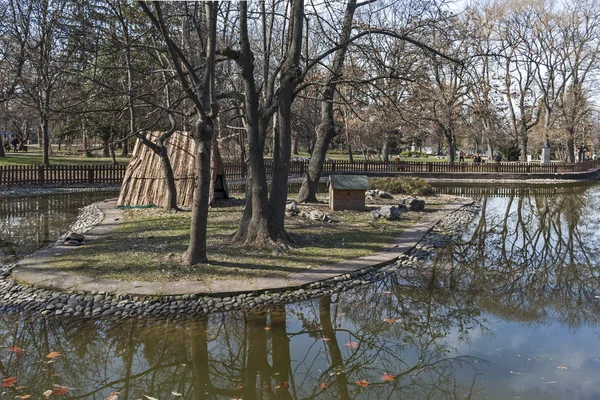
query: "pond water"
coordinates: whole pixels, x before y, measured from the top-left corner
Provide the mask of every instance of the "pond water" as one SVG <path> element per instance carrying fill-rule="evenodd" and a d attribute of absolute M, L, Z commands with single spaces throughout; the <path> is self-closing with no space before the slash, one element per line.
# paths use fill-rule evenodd
<path fill-rule="evenodd" d="M 4 308 L 0 321 L 0 371 L 2 378 L 16 377 L 17 383 L 0 391 L 6 399 L 30 394 L 39 399 L 46 390 L 67 391 L 66 398 L 105 399 L 113 392 L 119 392 L 120 399 L 510 399 L 600 399 L 600 348 L 599 344 L 600 306 L 598 239 L 600 187 L 586 185 L 565 187 L 563 192 L 546 190 L 493 194 L 480 190 L 481 214 L 465 229 L 459 240 L 419 268 L 403 270 L 388 279 L 336 295 L 263 310 L 233 312 L 192 319 L 138 319 L 125 321 L 60 319 L 33 316 Z M 52 352 L 62 354 L 54 359 L 45 357 Z"/>
<path fill-rule="evenodd" d="M 99 200 L 117 196 L 117 192 L 95 191 L 97 192 L 71 193 L 65 193 L 50 195 L 41 195 L 30 197 L 9 197 L 0 199 L 0 264 L 8 262 L 54 242 L 69 229 L 77 217 L 79 208 Z"/>

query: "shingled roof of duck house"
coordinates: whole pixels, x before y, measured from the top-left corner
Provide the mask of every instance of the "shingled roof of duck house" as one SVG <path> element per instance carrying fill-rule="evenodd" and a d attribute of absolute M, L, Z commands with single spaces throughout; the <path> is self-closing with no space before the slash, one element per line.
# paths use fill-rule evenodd
<path fill-rule="evenodd" d="M 369 181 L 367 175 L 330 175 L 328 183 L 329 191 L 329 206 L 331 210 L 365 210 L 365 193 L 369 188 Z"/>

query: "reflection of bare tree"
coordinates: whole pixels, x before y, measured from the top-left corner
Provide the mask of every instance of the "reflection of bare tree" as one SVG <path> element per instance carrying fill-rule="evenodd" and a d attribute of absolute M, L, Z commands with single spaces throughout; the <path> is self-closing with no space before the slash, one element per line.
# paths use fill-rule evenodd
<path fill-rule="evenodd" d="M 461 282 L 461 291 L 479 291 L 480 304 L 486 309 L 510 319 L 538 321 L 554 318 L 574 328 L 584 323 L 596 325 L 600 320 L 598 309 L 599 305 L 595 296 L 600 280 L 595 271 L 600 254 L 597 246 L 598 206 L 599 196 L 598 189 L 580 190 L 551 197 L 541 196 L 524 196 L 493 200 L 494 206 L 490 210 L 490 199 L 484 197 L 481 216 L 471 232 L 463 238 L 463 242 L 456 245 L 440 257 L 432 268 L 442 269 L 449 264 L 453 266 L 453 278 Z"/>
<path fill-rule="evenodd" d="M 55 241 L 60 235 L 65 233 L 76 218 L 79 208 L 110 196 L 110 193 L 102 192 L 94 193 L 68 193 L 31 197 L 8 198 L 0 200 L 0 263 L 32 252 Z"/>
<path fill-rule="evenodd" d="M 395 398 L 400 394 L 422 398 L 426 392 L 437 398 L 455 398 L 470 393 L 472 388 L 457 381 L 452 374 L 468 359 L 447 357 L 452 348 L 441 340 L 456 325 L 472 325 L 472 315 L 467 312 L 456 313 L 454 306 L 445 307 L 443 311 L 434 309 L 439 298 L 434 294 L 432 302 L 418 308 L 422 301 L 419 291 L 400 289 L 391 294 L 388 289 L 394 290 L 390 283 L 381 283 L 365 289 L 366 293 L 354 293 L 347 299 L 325 297 L 319 300 L 265 310 L 223 314 L 200 320 L 116 321 L 76 321 L 68 319 L 29 319 L 24 315 L 9 315 L 0 320 L 0 343 L 21 346 L 25 352 L 20 356 L 5 351 L 0 358 L 0 372 L 5 376 L 17 376 L 25 389 L 12 389 L 15 396 L 31 393 L 36 397 L 58 385 L 72 387 L 70 398 L 103 399 L 112 391 L 119 391 L 122 399 L 136 399 L 146 395 L 158 398 L 170 398 L 172 393 L 180 393 L 183 398 L 197 399 L 238 398 L 249 399 L 372 398 Z M 63 355 L 51 362 L 44 355 L 57 350 Z M 410 301 L 416 308 L 404 313 L 401 306 Z M 354 383 L 360 379 L 368 380 L 369 386 L 365 389 Z M 381 381 L 384 372 L 394 376 L 394 382 Z M 389 322 L 383 320 L 393 314 L 401 317 Z M 300 329 L 290 332 L 290 325 Z M 371 301 L 377 308 L 367 307 Z"/>

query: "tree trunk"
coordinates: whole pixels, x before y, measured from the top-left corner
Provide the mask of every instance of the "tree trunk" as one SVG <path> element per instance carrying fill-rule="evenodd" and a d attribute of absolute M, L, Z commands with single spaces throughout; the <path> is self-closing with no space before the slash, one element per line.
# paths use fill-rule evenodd
<path fill-rule="evenodd" d="M 269 201 L 272 215 L 273 233 L 278 237 L 289 239 L 285 231 L 285 207 L 287 199 L 287 186 L 289 173 L 291 152 L 291 110 L 293 86 L 288 85 L 280 91 L 289 93 L 283 94 L 280 103 L 278 114 L 278 123 L 274 130 L 274 146 L 273 161 L 274 165 L 273 170 Z"/>
<path fill-rule="evenodd" d="M 43 145 L 43 166 L 50 166 L 49 157 L 50 150 L 49 135 L 49 122 L 47 116 L 42 116 L 41 125 L 41 129 Z"/>
<path fill-rule="evenodd" d="M 352 150 L 350 143 L 348 143 L 348 152 L 349 162 L 352 163 L 354 162 Z"/>
<path fill-rule="evenodd" d="M 165 209 L 169 211 L 174 211 L 179 209 L 177 201 L 177 193 L 172 165 L 168 156 L 167 149 L 165 145 L 159 141 L 158 145 L 159 149 L 158 153 L 157 153 L 161 161 L 161 164 L 165 180 L 166 180 L 166 204 Z"/>
<path fill-rule="evenodd" d="M 0 136 L 0 158 L 5 158 L 6 156 L 4 146 L 4 142 L 1 134 Z"/>
<path fill-rule="evenodd" d="M 215 187 L 217 182 L 221 181 L 224 191 L 226 187 L 226 179 L 224 167 L 222 159 L 218 142 L 218 135 L 216 132 L 213 136 L 212 143 L 211 171 L 211 185 L 210 190 L 209 205 L 213 204 L 215 197 Z"/>
<path fill-rule="evenodd" d="M 570 163 L 575 163 L 575 156 L 574 141 L 574 137 L 573 130 L 571 129 L 567 129 L 566 151 L 567 153 L 567 161 Z"/>
<path fill-rule="evenodd" d="M 493 149 L 489 135 L 486 139 L 487 143 L 487 149 L 488 159 L 490 162 L 493 158 Z"/>
<path fill-rule="evenodd" d="M 297 135 L 296 135 L 293 140 L 293 150 L 292 150 L 294 155 L 298 155 L 299 153 L 299 140 Z"/>
<path fill-rule="evenodd" d="M 323 102 L 321 108 L 322 118 L 321 122 L 317 128 L 317 140 L 310 160 L 305 178 L 301 186 L 298 197 L 298 202 L 317 202 L 316 194 L 326 157 L 328 145 L 335 135 L 333 123 L 333 103 L 329 102 Z M 331 117 L 323 116 L 326 113 L 331 113 Z"/>
<path fill-rule="evenodd" d="M 207 224 L 209 205 L 210 169 L 211 147 L 212 143 L 211 139 L 207 140 L 196 140 L 196 169 L 197 173 L 193 199 L 190 233 L 190 242 L 187 250 L 183 257 L 183 261 L 188 265 L 194 265 L 208 262 L 206 245 L 207 239 Z M 202 127 L 197 127 L 194 129 L 202 129 Z"/>
<path fill-rule="evenodd" d="M 382 160 L 384 162 L 389 162 L 389 140 L 388 135 L 384 135 L 384 140 L 381 152 Z"/>
<path fill-rule="evenodd" d="M 103 157 L 107 157 L 106 158 L 110 157 L 110 150 L 109 139 L 103 139 Z"/>
<path fill-rule="evenodd" d="M 451 132 L 449 134 L 448 132 L 444 134 L 446 142 L 447 152 L 448 150 L 447 159 L 450 164 L 454 164 L 456 155 L 455 152 L 455 142 L 454 137 Z"/>
<path fill-rule="evenodd" d="M 109 146 L 110 150 L 110 154 L 112 159 L 113 165 L 117 165 L 118 164 L 116 158 L 115 149 L 115 145 L 111 143 Z"/>
<path fill-rule="evenodd" d="M 521 153 L 520 157 L 521 161 L 525 162 L 527 161 L 528 145 L 528 130 L 526 124 L 522 121 L 520 128 L 520 142 L 519 142 Z"/>
<path fill-rule="evenodd" d="M 317 136 L 306 176 L 301 186 L 298 198 L 298 202 L 317 202 L 316 193 L 326 157 L 327 150 L 335 135 L 335 124 L 333 112 L 333 102 L 339 78 L 343 72 L 345 57 L 347 50 L 347 46 L 343 46 L 335 52 L 332 66 L 328 82 L 323 92 L 321 99 L 321 119 L 317 129 Z M 340 39 L 340 43 L 347 41 L 350 37 L 351 33 L 353 16 L 356 9 L 356 0 L 348 0 L 341 29 Z"/>

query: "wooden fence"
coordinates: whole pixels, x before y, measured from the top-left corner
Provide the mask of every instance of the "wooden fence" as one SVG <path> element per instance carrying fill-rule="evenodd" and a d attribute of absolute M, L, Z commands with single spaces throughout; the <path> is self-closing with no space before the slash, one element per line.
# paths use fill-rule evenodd
<path fill-rule="evenodd" d="M 432 173 L 436 174 L 449 173 L 472 173 L 535 174 L 543 174 L 585 172 L 593 169 L 600 168 L 600 160 L 593 160 L 572 164 L 562 163 L 540 164 L 535 163 L 495 162 L 478 164 L 466 163 L 429 162 L 409 161 L 386 162 L 378 161 L 337 161 L 333 160 L 325 162 L 323 170 L 323 175 L 339 172 L 358 172 L 362 173 L 377 172 L 385 172 L 392 173 L 397 172 Z M 240 163 L 227 163 L 225 167 L 227 179 L 245 179 L 246 170 Z M 308 162 L 296 161 L 290 163 L 290 177 L 303 177 L 308 168 Z M 267 175 L 271 175 L 273 168 L 273 160 L 265 160 L 265 167 Z"/>
<path fill-rule="evenodd" d="M 57 184 L 120 184 L 123 179 L 127 165 L 59 165 L 46 167 L 42 165 L 9 165 L 7 166 L 0 166 L 0 185 L 34 185 Z"/>
<path fill-rule="evenodd" d="M 434 174 L 453 173 L 552 174 L 583 172 L 600 168 L 600 160 L 590 160 L 585 162 L 570 164 L 562 163 L 540 164 L 532 163 L 494 162 L 481 164 L 461 163 L 404 161 L 387 163 L 379 161 L 328 161 L 324 164 L 323 175 L 339 172 L 354 172 L 358 173 L 385 172 L 390 173 L 399 172 L 430 173 Z M 120 184 L 124 177 L 127 165 L 60 165 L 45 167 L 41 165 L 29 166 L 10 166 L 0 166 L 0 185 L 84 184 Z M 239 163 L 225 163 L 225 170 L 227 179 L 245 179 L 247 168 Z M 290 163 L 289 177 L 303 177 L 308 168 L 308 162 L 295 161 Z M 273 166 L 272 160 L 265 160 L 265 169 L 268 176 L 272 176 Z"/>

